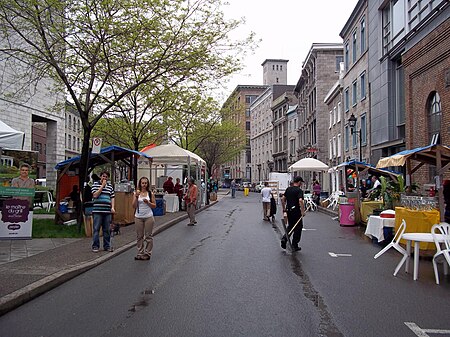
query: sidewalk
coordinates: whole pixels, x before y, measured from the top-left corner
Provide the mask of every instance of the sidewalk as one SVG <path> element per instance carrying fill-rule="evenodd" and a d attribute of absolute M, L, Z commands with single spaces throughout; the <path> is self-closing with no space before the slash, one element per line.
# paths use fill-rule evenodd
<path fill-rule="evenodd" d="M 114 252 L 101 251 L 97 253 L 91 252 L 91 244 L 92 238 L 13 240 L 0 241 L 0 316 L 12 310 L 28 301 L 74 277 L 98 265 L 131 248 L 136 246 L 136 234 L 134 225 L 121 227 L 121 234 L 113 237 Z M 155 235 L 187 218 L 187 212 L 178 212 L 176 213 L 167 213 L 162 216 L 155 216 L 156 224 L 154 230 Z M 217 201 L 212 202 L 198 210 L 198 213 L 216 203 L 230 191 L 226 190 L 219 190 Z"/>

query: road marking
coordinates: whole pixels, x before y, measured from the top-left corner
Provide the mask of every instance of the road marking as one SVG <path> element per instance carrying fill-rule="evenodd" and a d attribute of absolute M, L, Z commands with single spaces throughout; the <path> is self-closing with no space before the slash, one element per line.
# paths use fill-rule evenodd
<path fill-rule="evenodd" d="M 416 335 L 416 336 L 423 337 L 431 337 L 426 333 L 437 334 L 450 334 L 450 330 L 434 329 L 423 329 L 418 326 L 413 322 L 404 322 L 404 324 L 410 328 Z"/>
<path fill-rule="evenodd" d="M 350 257 L 353 255 L 351 254 L 344 254 L 346 253 L 342 254 L 341 253 L 337 254 L 339 253 L 328 252 L 328 254 L 332 257 Z"/>
<path fill-rule="evenodd" d="M 301 229 L 304 231 L 314 231 L 318 229 L 306 228 Z"/>

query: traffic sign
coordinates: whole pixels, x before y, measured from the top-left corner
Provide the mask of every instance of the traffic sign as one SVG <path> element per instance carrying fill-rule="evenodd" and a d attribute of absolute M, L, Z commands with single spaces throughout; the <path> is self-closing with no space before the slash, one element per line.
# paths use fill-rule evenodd
<path fill-rule="evenodd" d="M 92 153 L 100 153 L 102 141 L 102 138 L 96 137 L 95 136 L 92 140 Z"/>

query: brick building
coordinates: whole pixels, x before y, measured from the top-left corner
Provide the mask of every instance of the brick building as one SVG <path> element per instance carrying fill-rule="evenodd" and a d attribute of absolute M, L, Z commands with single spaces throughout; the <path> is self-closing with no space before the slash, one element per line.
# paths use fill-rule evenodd
<path fill-rule="evenodd" d="M 424 146 L 433 143 L 438 143 L 446 145 L 450 145 L 450 114 L 448 110 L 450 105 L 450 7 L 446 7 L 447 17 L 442 23 L 437 19 L 438 25 L 433 25 L 426 36 L 421 37 L 420 41 L 414 44 L 403 56 L 403 62 L 405 77 L 405 87 L 406 143 L 406 148 L 414 148 Z M 427 183 L 432 181 L 435 172 L 434 168 L 426 165 L 415 175 L 414 180 L 420 183 Z"/>

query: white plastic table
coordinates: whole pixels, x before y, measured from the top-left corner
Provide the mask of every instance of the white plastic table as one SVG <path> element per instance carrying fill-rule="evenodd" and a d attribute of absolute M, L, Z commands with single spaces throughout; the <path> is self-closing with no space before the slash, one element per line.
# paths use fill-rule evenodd
<path fill-rule="evenodd" d="M 411 246 L 412 242 L 415 242 L 414 247 L 414 266 L 413 279 L 416 280 L 418 279 L 419 262 L 419 258 L 420 242 L 435 242 L 431 233 L 404 233 L 401 238 L 407 241 L 407 249 L 406 249 L 408 256 L 406 261 L 405 272 L 409 273 L 409 262 L 411 251 Z M 444 242 L 444 235 L 440 234 L 436 234 L 438 242 Z"/>
<path fill-rule="evenodd" d="M 385 227 L 389 227 L 394 228 L 395 226 L 395 218 L 383 218 L 379 216 L 370 215 L 368 220 L 365 235 L 371 238 L 375 236 L 378 240 L 378 242 L 380 242 L 384 240 L 384 233 L 383 228 Z"/>

